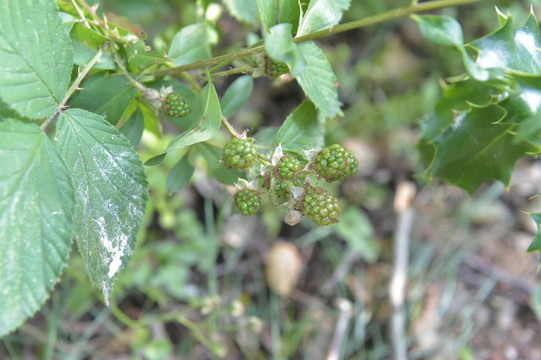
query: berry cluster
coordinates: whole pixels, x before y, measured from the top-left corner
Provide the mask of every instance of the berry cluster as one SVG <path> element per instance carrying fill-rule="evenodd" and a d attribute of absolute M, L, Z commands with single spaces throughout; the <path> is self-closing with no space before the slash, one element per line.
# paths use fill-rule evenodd
<path fill-rule="evenodd" d="M 260 206 L 260 198 L 258 192 L 253 189 L 246 188 L 239 190 L 235 193 L 234 197 L 234 201 L 236 206 L 243 215 L 252 216 L 256 214 L 259 210 Z"/>
<path fill-rule="evenodd" d="M 279 179 L 288 180 L 292 179 L 297 176 L 302 167 L 300 161 L 291 154 L 286 154 L 280 159 L 278 164 L 275 169 L 276 177 Z"/>
<path fill-rule="evenodd" d="M 242 215 L 255 215 L 261 206 L 261 194 L 276 206 L 285 205 L 287 209 L 285 220 L 288 224 L 293 225 L 299 222 L 302 214 L 320 226 L 332 224 L 337 222 L 341 212 L 339 200 L 322 187 L 312 186 L 311 183 L 314 179 L 323 178 L 328 182 L 341 181 L 355 174 L 358 168 L 358 161 L 351 153 L 339 145 L 335 144 L 320 151 L 307 151 L 303 159 L 292 153 L 283 153 L 281 146 L 277 148 L 270 159 L 262 154 L 258 154 L 252 139 L 240 138 L 235 137 L 225 145 L 222 154 L 222 160 L 228 168 L 235 168 L 247 171 L 253 180 L 249 183 L 243 179 L 234 197 L 234 203 Z M 256 162 L 260 164 L 259 171 L 252 171 L 252 167 Z"/>
<path fill-rule="evenodd" d="M 271 79 L 276 79 L 280 76 L 289 72 L 289 68 L 288 68 L 287 64 L 278 62 L 271 61 L 269 65 L 268 72 Z"/>
<path fill-rule="evenodd" d="M 190 113 L 191 109 L 189 102 L 183 97 L 179 93 L 172 93 L 168 94 L 165 100 L 163 109 L 165 114 L 170 117 L 176 118 L 180 118 L 186 116 Z"/>
<path fill-rule="evenodd" d="M 352 153 L 348 151 L 338 144 L 334 144 L 329 147 L 322 149 L 314 159 L 314 164 L 315 170 L 319 177 L 323 177 L 327 182 L 342 181 L 356 173 L 358 169 L 358 160 L 354 157 Z"/>
<path fill-rule="evenodd" d="M 315 187 L 308 186 L 303 198 L 301 199 L 302 205 L 302 213 L 317 224 L 321 226 L 328 225 L 337 222 L 341 211 L 341 207 L 337 198 L 333 196 L 326 190 L 320 187 Z"/>
<path fill-rule="evenodd" d="M 233 138 L 226 144 L 223 150 L 222 155 L 222 160 L 228 168 L 246 169 L 252 167 L 255 163 L 257 156 L 257 151 L 251 139 Z"/>

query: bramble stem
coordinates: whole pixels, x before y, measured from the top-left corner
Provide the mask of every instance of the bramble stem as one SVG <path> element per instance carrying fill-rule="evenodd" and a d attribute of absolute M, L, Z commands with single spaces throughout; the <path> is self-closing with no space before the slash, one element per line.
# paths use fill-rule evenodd
<path fill-rule="evenodd" d="M 44 131 L 48 125 L 62 110 L 69 99 L 73 94 L 78 89 L 81 82 L 92 68 L 98 61 L 103 54 L 104 53 L 103 49 L 99 48 L 97 52 L 94 56 L 81 72 L 80 72 L 75 80 L 69 88 L 61 102 L 58 105 L 56 110 L 47 120 L 41 127 L 41 130 Z"/>
<path fill-rule="evenodd" d="M 482 1 L 484 0 L 436 0 L 434 1 L 420 3 L 414 2 L 410 6 L 395 9 L 376 15 L 338 25 L 331 28 L 296 37 L 292 40 L 296 43 L 300 43 L 325 37 L 335 34 L 376 24 L 392 20 L 411 15 L 415 13 L 434 10 L 448 7 L 464 5 Z M 184 65 L 166 69 L 157 70 L 146 74 L 157 77 L 176 74 L 191 70 L 202 69 L 216 64 L 229 63 L 236 59 L 249 56 L 260 54 L 265 52 L 264 46 L 260 45 L 255 47 L 245 49 L 231 53 L 218 56 L 204 60 L 200 60 Z"/>
<path fill-rule="evenodd" d="M 222 123 L 230 133 L 233 136 L 239 138 L 241 138 L 241 135 L 238 133 L 224 116 L 222 116 Z"/>

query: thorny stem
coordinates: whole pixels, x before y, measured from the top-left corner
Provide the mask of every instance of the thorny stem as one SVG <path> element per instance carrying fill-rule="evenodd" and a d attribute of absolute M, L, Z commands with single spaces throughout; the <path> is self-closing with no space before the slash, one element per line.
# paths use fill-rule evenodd
<path fill-rule="evenodd" d="M 222 122 L 223 124 L 233 137 L 234 136 L 241 139 L 242 135 L 238 133 L 224 116 L 222 116 Z"/>
<path fill-rule="evenodd" d="M 237 68 L 225 71 L 212 73 L 213 76 L 218 76 L 220 77 L 227 76 L 239 73 L 244 73 L 250 70 L 252 68 L 246 67 L 242 68 Z"/>
<path fill-rule="evenodd" d="M 92 68 L 99 60 L 103 53 L 103 49 L 99 48 L 97 52 L 91 60 L 79 74 L 66 93 L 60 104 L 59 103 L 56 110 L 41 127 L 41 130 L 44 131 L 48 125 L 63 109 L 65 105 L 74 92 L 79 89 L 79 86 L 81 82 Z"/>
<path fill-rule="evenodd" d="M 334 27 L 299 36 L 292 40 L 296 43 L 300 43 L 325 37 L 331 35 L 380 23 L 408 16 L 416 13 L 434 10 L 442 8 L 469 4 L 482 1 L 484 0 L 437 0 L 433 1 L 421 3 L 413 2 L 410 6 L 395 9 L 376 15 L 338 25 Z M 259 54 L 265 52 L 264 46 L 260 45 L 255 47 L 249 48 L 232 53 L 218 56 L 205 60 L 201 60 L 180 66 L 166 69 L 157 70 L 146 74 L 151 76 L 160 77 L 176 74 L 191 70 L 202 69 L 216 64 L 229 63 L 236 59 Z"/>

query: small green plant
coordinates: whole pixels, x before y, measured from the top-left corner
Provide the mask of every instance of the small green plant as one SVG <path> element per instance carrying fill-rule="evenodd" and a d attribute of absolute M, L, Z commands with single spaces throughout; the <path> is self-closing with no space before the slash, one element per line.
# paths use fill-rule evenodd
<path fill-rule="evenodd" d="M 446 16 L 413 14 L 472 2 L 477 0 L 440 0 L 418 3 L 340 25 L 343 12 L 350 6 L 350 0 L 312 0 L 306 5 L 295 0 L 259 1 L 243 0 L 224 1 L 222 6 L 241 22 L 261 32 L 247 31 L 246 48 L 229 48 L 217 56 L 215 46 L 221 34 L 215 12 L 209 11 L 210 1 L 196 1 L 198 21 L 181 29 L 160 49 L 154 49 L 129 30 L 108 21 L 98 9 L 81 0 L 0 0 L 0 195 L 0 290 L 0 337 L 12 331 L 39 310 L 62 275 L 74 240 L 91 282 L 102 290 L 105 302 L 109 306 L 114 280 L 130 259 L 146 204 L 148 189 L 144 166 L 156 166 L 167 156 L 177 159 L 165 182 L 169 192 L 179 191 L 198 167 L 225 185 L 239 186 L 233 201 L 242 214 L 253 215 L 267 202 L 283 207 L 286 224 L 297 225 L 304 215 L 318 225 L 332 225 L 340 220 L 341 206 L 338 199 L 320 185 L 322 179 L 328 182 L 343 181 L 357 173 L 359 164 L 353 155 L 339 144 L 325 147 L 325 125 L 342 115 L 335 74 L 323 50 L 312 40 L 411 15 L 425 37 L 439 45 L 453 47 L 461 54 L 466 73 L 445 81 L 440 102 L 422 130 L 421 153 L 427 165 L 426 178 L 437 177 L 473 192 L 486 180 L 499 180 L 508 185 L 514 162 L 522 156 L 541 153 L 541 131 L 536 117 L 541 109 L 541 64 L 538 25 L 533 13 L 522 27 L 513 28 L 511 18 L 499 13 L 500 28 L 491 35 L 464 44 L 459 22 Z M 254 92 L 254 79 L 263 76 L 296 80 L 307 97 L 284 120 L 278 128 L 259 128 L 249 139 L 230 122 Z M 163 122 L 176 129 L 168 146 L 141 161 L 136 149 L 144 132 L 161 139 Z M 237 76 L 221 95 L 217 92 L 213 82 L 227 76 Z M 541 251 L 541 234 L 537 235 L 529 250 Z M 228 132 L 232 140 L 225 142 L 221 129 Z M 536 223 L 541 223 L 541 214 L 531 214 Z M 478 56 L 474 60 L 466 48 L 474 49 Z M 345 210 L 342 218 L 352 222 Z"/>

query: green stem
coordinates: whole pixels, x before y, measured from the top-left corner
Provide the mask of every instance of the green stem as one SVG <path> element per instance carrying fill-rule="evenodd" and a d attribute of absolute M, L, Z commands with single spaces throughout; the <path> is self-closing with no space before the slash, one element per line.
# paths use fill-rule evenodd
<path fill-rule="evenodd" d="M 212 73 L 213 76 L 215 77 L 219 76 L 220 77 L 227 76 L 239 73 L 244 73 L 252 69 L 248 67 L 243 67 L 245 68 L 239 68 L 233 69 L 226 71 Z"/>
<path fill-rule="evenodd" d="M 41 130 L 44 131 L 48 125 L 63 109 L 65 105 L 74 92 L 79 89 L 79 86 L 81 82 L 92 68 L 97 62 L 103 54 L 103 49 L 99 48 L 97 52 L 87 65 L 85 67 L 82 72 L 79 73 L 77 77 L 68 90 L 62 100 L 58 105 L 56 110 L 46 122 L 41 126 Z"/>
<path fill-rule="evenodd" d="M 448 7 L 464 5 L 482 1 L 484 0 L 437 0 L 429 2 L 419 3 L 414 2 L 409 6 L 395 9 L 376 15 L 338 25 L 331 28 L 296 37 L 292 40 L 296 43 L 300 43 L 325 37 L 331 35 L 380 23 L 411 15 L 415 13 L 429 11 Z M 152 76 L 159 77 L 176 74 L 191 70 L 202 69 L 214 65 L 224 63 L 229 63 L 236 59 L 256 55 L 265 52 L 264 46 L 260 45 L 255 47 L 245 49 L 232 53 L 218 56 L 205 60 L 201 60 L 180 66 L 166 69 L 162 69 L 146 74 Z"/>
<path fill-rule="evenodd" d="M 231 135 L 235 137 L 240 138 L 241 136 L 233 127 L 223 115 L 222 117 L 222 122 L 223 124 L 230 133 Z"/>

